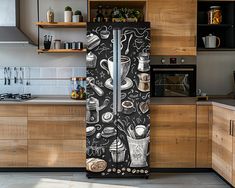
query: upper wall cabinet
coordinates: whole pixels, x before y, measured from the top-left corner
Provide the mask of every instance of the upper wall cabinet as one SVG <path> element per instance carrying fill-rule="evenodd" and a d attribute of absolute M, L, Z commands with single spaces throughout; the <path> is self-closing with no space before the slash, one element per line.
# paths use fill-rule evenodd
<path fill-rule="evenodd" d="M 197 0 L 180 0 L 182 1 L 174 0 L 147 0 L 147 21 L 151 22 L 152 31 L 151 52 L 152 55 L 196 55 L 196 39 L 197 17 Z"/>

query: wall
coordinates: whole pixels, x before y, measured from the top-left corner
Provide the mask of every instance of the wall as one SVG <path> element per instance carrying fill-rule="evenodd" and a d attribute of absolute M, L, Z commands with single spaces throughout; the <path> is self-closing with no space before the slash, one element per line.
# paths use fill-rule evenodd
<path fill-rule="evenodd" d="M 38 78 L 42 78 L 42 81 L 38 80 L 37 79 L 37 83 L 32 82 L 31 89 L 26 91 L 32 91 L 36 94 L 54 94 L 63 95 L 68 93 L 69 80 L 65 81 L 61 86 L 61 82 L 57 85 L 52 82 L 48 81 L 46 84 L 43 78 L 43 71 L 47 70 L 42 68 L 51 67 L 47 71 L 52 71 L 51 74 L 54 79 L 58 78 L 58 81 L 65 74 L 69 72 L 72 74 L 66 76 L 85 76 L 86 67 L 85 58 L 85 54 L 37 54 L 35 46 L 9 45 L 0 45 L 0 93 L 13 90 L 17 92 L 17 86 L 12 85 L 12 87 L 8 86 L 4 88 L 2 76 L 2 68 L 6 66 L 9 67 L 32 67 L 39 72 Z M 64 7 L 68 5 L 72 7 L 74 11 L 78 9 L 82 11 L 86 21 L 87 13 L 87 0 L 40 0 L 40 21 L 46 21 L 46 12 L 50 6 L 54 9 L 55 15 L 55 21 L 63 21 L 63 15 Z M 37 27 L 33 23 L 37 21 L 37 0 L 21 0 L 21 14 L 20 18 L 21 22 L 21 28 L 36 44 L 37 40 Z M 86 42 L 86 29 L 76 29 L 49 29 L 41 30 L 40 35 L 42 40 L 45 34 L 49 34 L 53 36 L 53 39 L 60 39 L 63 41 L 79 41 Z M 50 90 L 53 91 L 53 87 L 58 87 L 59 84 L 60 89 L 54 89 L 58 92 L 51 92 L 46 88 L 50 87 Z M 68 67 L 70 68 L 68 72 Z"/>
<path fill-rule="evenodd" d="M 234 90 L 233 73 L 234 69 L 235 71 L 235 53 L 233 52 L 199 52 L 198 54 L 197 61 L 197 65 L 198 69 L 197 74 L 197 87 L 201 89 L 204 93 L 205 92 L 210 95 L 226 95 L 233 91 Z"/>

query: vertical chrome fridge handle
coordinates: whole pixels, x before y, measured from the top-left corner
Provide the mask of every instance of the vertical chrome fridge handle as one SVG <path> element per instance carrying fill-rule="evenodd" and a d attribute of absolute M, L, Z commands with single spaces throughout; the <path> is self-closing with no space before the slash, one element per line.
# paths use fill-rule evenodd
<path fill-rule="evenodd" d="M 117 69 L 118 63 L 117 52 L 118 36 L 117 38 L 118 33 L 116 29 L 114 29 L 113 32 L 113 114 L 116 115 L 117 115 L 117 101 L 118 103 L 117 98 L 117 71 L 118 67 Z"/>
<path fill-rule="evenodd" d="M 122 111 L 121 102 L 121 31 L 122 30 L 118 29 L 117 40 L 117 112 L 121 112 Z"/>

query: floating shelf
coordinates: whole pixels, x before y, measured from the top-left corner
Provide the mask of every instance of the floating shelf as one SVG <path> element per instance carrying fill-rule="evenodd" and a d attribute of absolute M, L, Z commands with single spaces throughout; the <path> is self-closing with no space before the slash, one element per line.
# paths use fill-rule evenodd
<path fill-rule="evenodd" d="M 197 51 L 234 51 L 235 49 L 233 48 L 210 48 L 212 49 L 208 48 L 198 48 Z"/>
<path fill-rule="evenodd" d="M 65 49 L 53 49 L 47 50 L 43 49 L 39 49 L 38 52 L 39 53 L 85 53 L 86 51 L 86 49 L 79 50 Z"/>
<path fill-rule="evenodd" d="M 234 27 L 234 25 L 232 24 L 198 24 L 199 27 L 219 27 L 217 28 L 222 27 Z"/>
<path fill-rule="evenodd" d="M 47 22 L 36 22 L 35 25 L 39 26 L 41 28 L 86 28 L 87 24 L 86 22 L 55 22 L 51 23 Z"/>

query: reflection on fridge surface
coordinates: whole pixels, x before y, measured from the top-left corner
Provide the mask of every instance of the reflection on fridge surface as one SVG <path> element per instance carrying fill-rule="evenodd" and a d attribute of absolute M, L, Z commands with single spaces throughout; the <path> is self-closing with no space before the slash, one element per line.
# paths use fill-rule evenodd
<path fill-rule="evenodd" d="M 87 134 L 87 156 L 86 165 L 88 177 L 149 177 L 149 153 L 150 131 L 150 116 L 149 112 L 150 94 L 150 32 L 150 23 L 143 22 L 141 23 L 88 23 L 88 29 L 87 38 L 88 42 L 87 63 L 87 91 L 88 95 L 87 100 L 87 126 L 86 130 Z"/>

